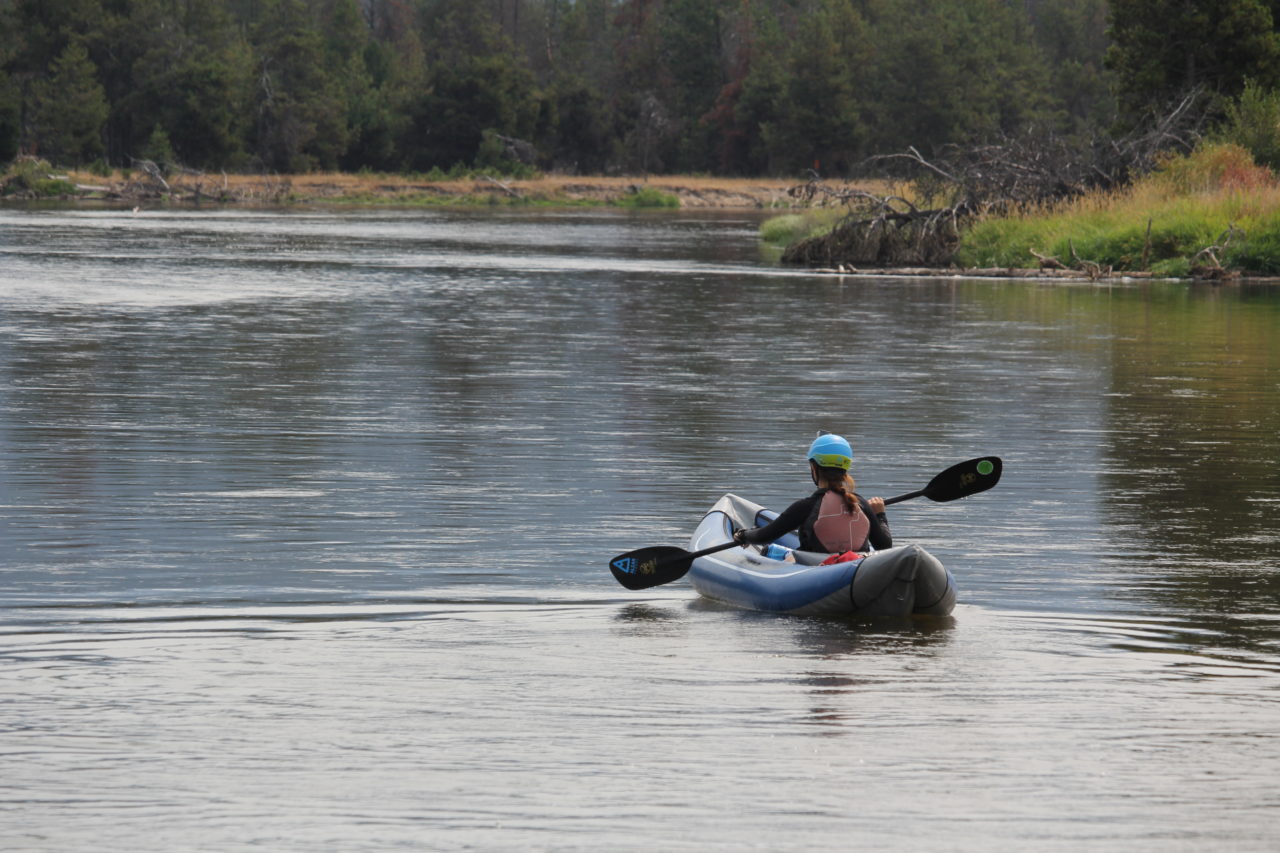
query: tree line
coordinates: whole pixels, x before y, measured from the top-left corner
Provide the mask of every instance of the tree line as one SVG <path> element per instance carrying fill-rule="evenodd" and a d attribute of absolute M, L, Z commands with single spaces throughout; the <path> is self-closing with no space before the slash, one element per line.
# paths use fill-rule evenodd
<path fill-rule="evenodd" d="M 463 166 L 596 173 L 845 174 L 870 155 L 912 147 L 929 150 L 1042 128 L 1066 138 L 1086 139 L 1137 121 L 1196 86 L 1221 99 L 1238 96 L 1248 84 L 1270 91 L 1280 83 L 1279 0 L 861 0 L 168 0 L 0 0 L 0 163 L 26 152 L 65 165 L 127 165 L 142 158 L 180 163 L 191 168 L 291 172 L 322 170 L 428 171 Z"/>

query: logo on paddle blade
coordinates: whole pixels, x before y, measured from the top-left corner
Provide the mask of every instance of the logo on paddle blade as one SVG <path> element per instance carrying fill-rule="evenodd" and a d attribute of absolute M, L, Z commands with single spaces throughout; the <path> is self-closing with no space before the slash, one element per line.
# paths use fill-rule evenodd
<path fill-rule="evenodd" d="M 637 561 L 634 557 L 625 557 L 614 560 L 611 564 L 614 568 L 621 572 L 628 574 L 635 574 Z"/>

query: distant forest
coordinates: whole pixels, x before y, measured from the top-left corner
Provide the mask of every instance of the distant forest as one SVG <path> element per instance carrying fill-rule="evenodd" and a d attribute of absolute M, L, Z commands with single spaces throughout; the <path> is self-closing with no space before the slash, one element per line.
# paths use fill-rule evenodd
<path fill-rule="evenodd" d="M 24 152 L 64 165 L 127 166 L 142 157 L 207 170 L 298 172 L 320 170 L 424 172 L 462 167 L 531 168 L 573 173 L 697 173 L 732 175 L 846 174 L 869 155 L 914 148 L 926 152 L 1041 128 L 1065 138 L 1085 139 L 1136 123 L 1194 87 L 1230 99 L 1251 82 L 1271 91 L 1280 80 L 1279 0 L 1176 0 L 498 0 L 0 0 L 0 164 Z"/>

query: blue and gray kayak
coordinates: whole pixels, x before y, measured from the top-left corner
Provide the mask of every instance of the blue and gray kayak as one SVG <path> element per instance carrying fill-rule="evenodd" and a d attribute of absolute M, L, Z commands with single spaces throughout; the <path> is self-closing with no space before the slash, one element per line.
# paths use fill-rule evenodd
<path fill-rule="evenodd" d="M 800 551 L 797 536 L 789 534 L 768 547 L 742 546 L 696 557 L 688 574 L 693 587 L 704 597 L 747 609 L 798 615 L 910 616 L 915 615 L 945 616 L 953 611 L 956 595 L 953 577 L 939 560 L 917 544 L 881 550 L 844 562 L 821 566 L 830 554 Z M 764 526 L 778 514 L 739 496 L 727 493 L 706 514 L 690 539 L 689 550 L 698 551 L 731 542 L 735 528 Z"/>

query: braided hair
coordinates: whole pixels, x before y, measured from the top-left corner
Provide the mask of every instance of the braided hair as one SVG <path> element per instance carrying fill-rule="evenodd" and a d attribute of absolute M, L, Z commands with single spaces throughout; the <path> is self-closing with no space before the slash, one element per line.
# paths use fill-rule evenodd
<path fill-rule="evenodd" d="M 859 506 L 857 499 L 854 493 L 856 487 L 854 479 L 846 470 L 840 468 L 819 466 L 815 463 L 811 463 L 815 485 L 835 492 L 841 496 L 848 512 L 853 513 L 857 511 Z"/>

